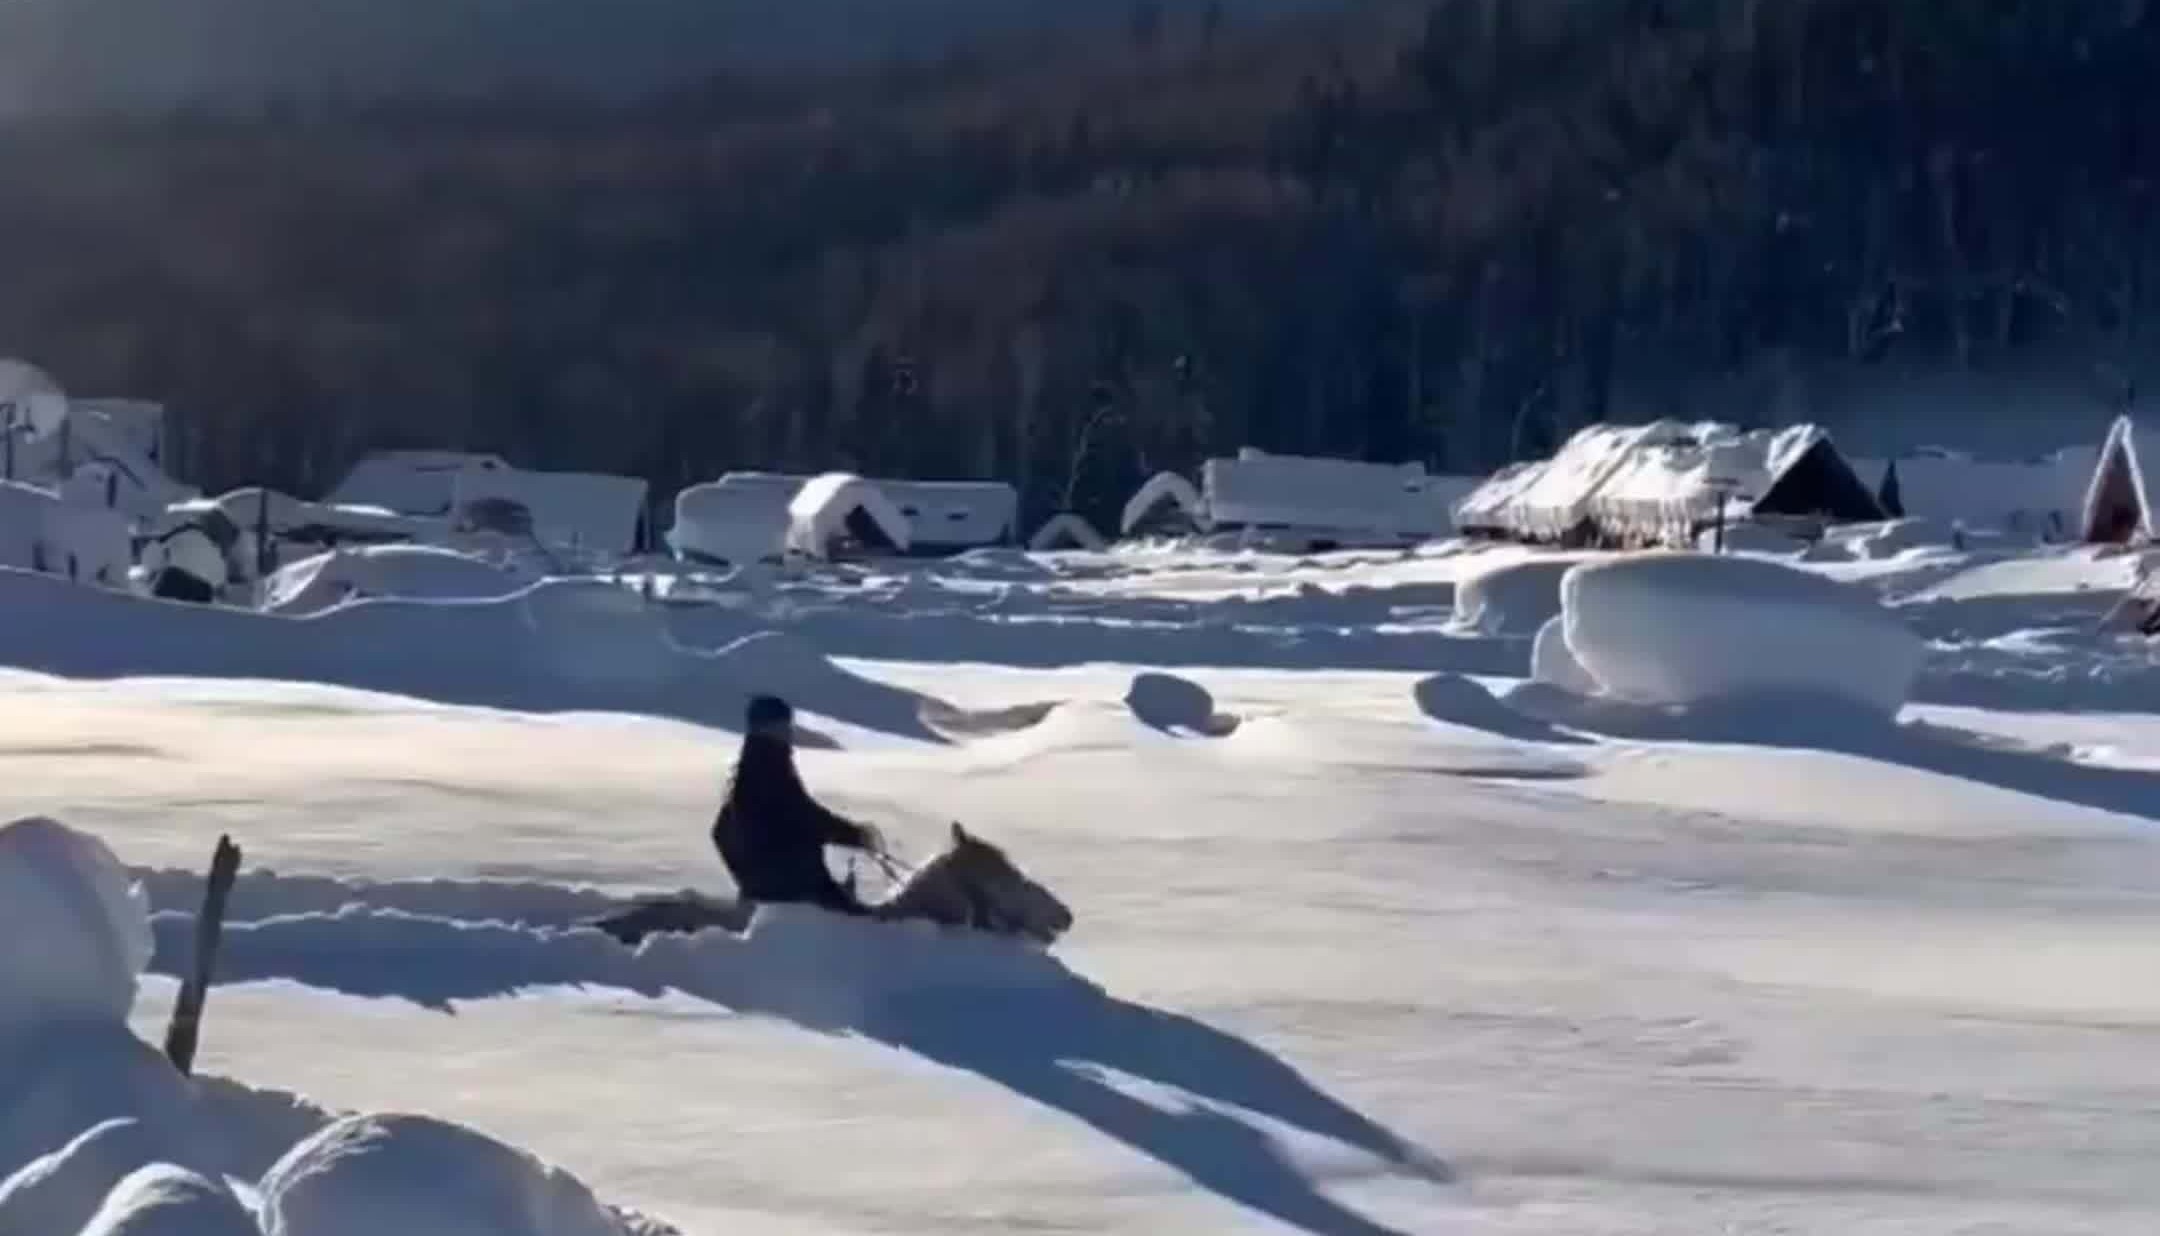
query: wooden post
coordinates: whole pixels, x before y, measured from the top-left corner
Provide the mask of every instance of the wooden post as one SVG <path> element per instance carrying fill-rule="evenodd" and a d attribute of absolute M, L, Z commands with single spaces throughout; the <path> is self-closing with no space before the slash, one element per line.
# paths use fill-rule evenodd
<path fill-rule="evenodd" d="M 166 1036 L 165 1054 L 182 1074 L 190 1074 L 198 1041 L 200 1024 L 214 970 L 227 902 L 241 863 L 241 850 L 226 836 L 221 836 L 215 851 L 198 920 L 192 969 L 180 992 Z"/>
<path fill-rule="evenodd" d="M 270 529 L 269 512 L 269 491 L 266 486 L 259 490 L 258 508 L 256 526 L 256 578 L 260 580 L 270 575 L 272 549 L 269 536 Z"/>

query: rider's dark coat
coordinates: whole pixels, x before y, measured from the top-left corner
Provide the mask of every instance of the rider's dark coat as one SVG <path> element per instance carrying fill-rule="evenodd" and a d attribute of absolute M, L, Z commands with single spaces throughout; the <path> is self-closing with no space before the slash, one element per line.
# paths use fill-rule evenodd
<path fill-rule="evenodd" d="M 746 734 L 727 792 L 711 831 L 714 842 L 745 900 L 765 902 L 809 902 L 844 911 L 860 911 L 859 902 L 831 876 L 822 852 L 826 845 L 869 849 L 873 839 L 862 827 L 824 808 L 809 795 L 794 764 L 792 745 L 783 738 L 760 733 Z"/>

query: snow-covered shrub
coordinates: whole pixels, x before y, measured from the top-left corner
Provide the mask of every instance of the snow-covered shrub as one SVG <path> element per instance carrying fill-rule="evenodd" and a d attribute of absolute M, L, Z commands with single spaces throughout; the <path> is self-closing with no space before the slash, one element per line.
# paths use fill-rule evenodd
<path fill-rule="evenodd" d="M 355 1115 L 335 1121 L 292 1149 L 262 1180 L 262 1225 L 268 1236 L 622 1236 L 622 1227 L 578 1180 L 530 1155 L 469 1128 L 421 1115 Z"/>
<path fill-rule="evenodd" d="M 1580 560 L 1574 557 L 1538 556 L 1507 563 L 1463 579 L 1456 588 L 1453 626 L 1488 636 L 1530 637 L 1561 610 L 1560 579 Z"/>
<path fill-rule="evenodd" d="M 1607 696 L 1646 705 L 1689 705 L 1763 697 L 1827 699 L 1890 717 L 1901 708 L 1924 656 L 1924 644 L 1904 623 L 1865 592 L 1797 568 L 1761 559 L 1662 552 L 1581 564 L 1568 572 L 1561 585 L 1567 647 Z"/>

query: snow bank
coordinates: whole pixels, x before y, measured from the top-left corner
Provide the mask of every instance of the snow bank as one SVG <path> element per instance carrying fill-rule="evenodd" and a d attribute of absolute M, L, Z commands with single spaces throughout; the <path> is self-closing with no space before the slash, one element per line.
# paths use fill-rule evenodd
<path fill-rule="evenodd" d="M 265 581 L 263 608 L 272 612 L 294 615 L 317 613 L 346 601 L 365 598 L 448 599 L 499 599 L 534 583 L 531 578 L 464 553 L 435 546 L 394 544 L 338 549 L 310 557 L 277 570 Z"/>
<path fill-rule="evenodd" d="M 1822 698 L 1890 717 L 1899 712 L 1925 655 L 1921 639 L 1864 592 L 1805 571 L 1760 559 L 1680 553 L 1660 553 L 1579 564 L 1560 581 L 1567 647 L 1607 696 L 1634 703 L 1681 706 L 1757 698 Z"/>
<path fill-rule="evenodd" d="M 227 1187 L 178 1166 L 161 1163 L 143 1167 L 119 1182 L 94 1216 L 81 1230 L 81 1236 L 263 1236 L 253 1217 Z"/>
<path fill-rule="evenodd" d="M 623 1230 L 580 1181 L 530 1155 L 465 1127 L 422 1115 L 356 1115 L 335 1121 L 292 1149 L 262 1180 L 262 1227 L 267 1236 L 622 1236 Z"/>
<path fill-rule="evenodd" d="M 23 1024 L 31 1014 L 43 1020 L 74 1018 L 97 1021 L 123 1021 L 133 1004 L 137 981 L 153 949 L 146 902 L 112 852 L 98 839 L 46 818 L 28 818 L 0 827 L 0 1027 Z"/>
<path fill-rule="evenodd" d="M 1539 556 L 1510 561 L 1464 578 L 1456 585 L 1452 628 L 1489 636 L 1530 637 L 1561 610 L 1560 590 L 1562 577 L 1582 559 L 1575 557 Z"/>

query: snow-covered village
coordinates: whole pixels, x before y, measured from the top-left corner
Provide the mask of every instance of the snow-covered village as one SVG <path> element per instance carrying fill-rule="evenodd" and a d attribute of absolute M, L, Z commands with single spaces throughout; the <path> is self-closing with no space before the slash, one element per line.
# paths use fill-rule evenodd
<path fill-rule="evenodd" d="M 2160 1227 L 2160 437 L 2160 3 L 2132 0 L 1451 0 L 0 0 L 0 909 L 0 1236 L 2152 1236 Z"/>
<path fill-rule="evenodd" d="M 1249 450 L 1145 481 L 1110 528 L 1063 511 L 1025 529 L 1002 482 L 734 472 L 661 496 L 634 478 L 523 471 L 495 456 L 415 450 L 367 455 L 327 494 L 201 493 L 163 468 L 157 403 L 74 398 L 31 364 L 9 363 L 4 737 L 20 819 L 0 830 L 7 1066 L 0 1092 L 0 1229 L 10 1233 L 576 1233 L 1304 1230 L 1308 1232 L 2137 1231 L 2159 1203 L 2138 1069 L 2154 1024 L 2160 740 L 2147 549 L 2155 524 L 2133 417 L 2029 463 L 1979 462 L 1943 449 L 1859 460 L 1816 425 L 1601 424 L 1485 478 Z M 737 899 L 744 873 L 707 823 L 769 729 L 753 700 L 784 700 L 783 745 L 821 809 L 876 831 L 828 835 L 853 910 Z"/>

